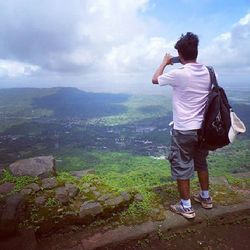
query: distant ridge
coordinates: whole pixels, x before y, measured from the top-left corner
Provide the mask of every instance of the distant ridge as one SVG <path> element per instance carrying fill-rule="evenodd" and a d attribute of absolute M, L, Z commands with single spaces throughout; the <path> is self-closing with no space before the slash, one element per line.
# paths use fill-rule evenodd
<path fill-rule="evenodd" d="M 85 118 L 87 119 L 102 116 L 115 115 L 126 111 L 126 108 L 121 104 L 128 99 L 130 95 L 126 94 L 118 94 L 100 93 L 86 92 L 73 87 L 55 87 L 51 88 L 18 88 L 0 89 L 0 106 L 4 106 L 7 111 L 9 106 L 11 112 L 18 112 L 19 108 L 17 107 L 22 107 L 22 111 L 26 109 L 31 110 L 44 109 L 52 111 L 54 117 L 59 118 L 70 118 L 77 117 L 82 119 Z"/>

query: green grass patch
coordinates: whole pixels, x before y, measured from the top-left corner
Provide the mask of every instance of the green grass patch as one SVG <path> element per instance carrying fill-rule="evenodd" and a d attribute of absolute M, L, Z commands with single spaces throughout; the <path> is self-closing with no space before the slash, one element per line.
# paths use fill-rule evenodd
<path fill-rule="evenodd" d="M 212 152 L 210 152 L 208 159 L 208 163 L 210 171 L 210 174 L 214 176 L 223 176 L 228 173 L 230 173 L 245 172 L 250 171 L 250 140 L 237 140 L 235 143 L 225 147 L 222 149 Z"/>
<path fill-rule="evenodd" d="M 242 189 L 250 190 L 250 178 L 243 178 L 237 177 L 227 174 L 226 177 L 229 184 L 237 188 Z"/>
<path fill-rule="evenodd" d="M 89 120 L 89 124 L 101 124 L 110 126 L 119 125 L 123 125 L 125 124 L 137 122 L 141 120 L 152 118 L 156 118 L 165 116 L 169 112 L 171 112 L 171 96 L 156 95 L 152 96 L 143 95 L 137 96 L 136 95 L 130 97 L 128 101 L 122 103 L 127 111 L 119 115 L 113 115 Z"/>
<path fill-rule="evenodd" d="M 39 181 L 37 177 L 25 176 L 14 176 L 7 170 L 3 170 L 3 172 L 0 178 L 0 184 L 7 182 L 10 182 L 15 184 L 15 186 L 14 191 L 17 192 L 21 191 L 24 187 L 31 183 Z"/>

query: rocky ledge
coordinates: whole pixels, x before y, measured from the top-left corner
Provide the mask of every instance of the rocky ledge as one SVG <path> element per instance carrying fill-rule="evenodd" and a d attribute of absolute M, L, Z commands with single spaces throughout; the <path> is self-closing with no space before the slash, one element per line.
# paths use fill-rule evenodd
<path fill-rule="evenodd" d="M 69 173 L 57 173 L 56 170 L 54 158 L 50 156 L 46 157 L 42 157 L 26 159 L 10 165 L 8 169 L 4 170 L 1 175 L 7 175 L 9 181 L 0 182 L 0 233 L 1 237 L 13 235 L 21 228 L 28 229 L 32 229 L 38 234 L 48 233 L 69 225 L 78 224 L 87 225 L 96 220 L 110 217 L 116 213 L 125 209 L 134 201 L 140 202 L 144 199 L 141 194 L 134 192 L 121 191 L 119 192 L 103 182 L 101 178 L 96 175 L 93 169 L 86 170 Z M 20 185 L 20 183 L 27 181 L 27 185 Z"/>

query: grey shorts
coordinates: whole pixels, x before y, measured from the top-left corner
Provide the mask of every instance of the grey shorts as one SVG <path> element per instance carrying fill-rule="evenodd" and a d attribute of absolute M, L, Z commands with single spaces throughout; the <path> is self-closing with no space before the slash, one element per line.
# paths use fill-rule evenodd
<path fill-rule="evenodd" d="M 203 150 L 198 147 L 198 139 L 197 130 L 193 130 L 183 131 L 173 129 L 172 132 L 170 152 L 169 151 L 168 159 L 171 165 L 171 171 L 173 179 L 190 179 L 193 175 L 195 170 L 206 170 L 208 166 L 207 165 L 207 161 L 206 159 L 208 155 L 208 150 Z"/>

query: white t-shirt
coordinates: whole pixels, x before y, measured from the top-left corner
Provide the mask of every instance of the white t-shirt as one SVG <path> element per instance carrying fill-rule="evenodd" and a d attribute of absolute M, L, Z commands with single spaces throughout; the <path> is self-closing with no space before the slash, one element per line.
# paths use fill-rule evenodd
<path fill-rule="evenodd" d="M 158 77 L 158 82 L 161 86 L 168 85 L 173 86 L 173 113 L 174 129 L 179 130 L 190 130 L 197 129 L 201 128 L 207 97 L 211 88 L 210 78 L 208 70 L 205 65 L 197 63 L 187 63 L 180 68 L 172 70 Z"/>

